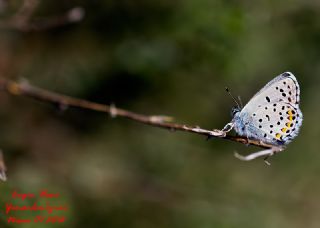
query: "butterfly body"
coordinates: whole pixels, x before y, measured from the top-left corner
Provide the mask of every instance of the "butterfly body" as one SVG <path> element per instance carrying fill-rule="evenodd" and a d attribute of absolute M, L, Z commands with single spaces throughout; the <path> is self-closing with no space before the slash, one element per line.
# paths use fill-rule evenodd
<path fill-rule="evenodd" d="M 278 146 L 284 145 L 289 143 L 297 136 L 302 123 L 303 118 L 302 113 L 299 107 L 300 97 L 300 88 L 296 78 L 291 72 L 285 72 L 272 80 L 255 95 L 243 108 L 243 109 L 233 113 L 233 118 L 231 123 L 233 128 L 240 136 L 244 136 L 250 139 L 258 140 L 271 145 Z"/>

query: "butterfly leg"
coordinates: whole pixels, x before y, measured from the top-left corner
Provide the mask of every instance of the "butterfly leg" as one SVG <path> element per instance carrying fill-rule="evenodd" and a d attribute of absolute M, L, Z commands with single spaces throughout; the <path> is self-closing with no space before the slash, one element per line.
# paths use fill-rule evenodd
<path fill-rule="evenodd" d="M 226 124 L 222 130 L 220 131 L 227 132 L 228 132 L 232 130 L 234 126 L 234 123 L 233 122 L 229 122 L 231 123 Z"/>
<path fill-rule="evenodd" d="M 218 131 L 219 134 L 218 137 L 225 137 L 226 133 L 232 130 L 234 126 L 234 124 L 235 123 L 231 122 L 227 124 L 226 124 L 223 129 L 219 131 L 220 130 L 215 130 L 213 131 Z M 213 137 L 213 135 L 208 135 L 206 139 L 207 141 Z"/>
<path fill-rule="evenodd" d="M 234 154 L 236 158 L 237 158 L 244 161 L 250 161 L 259 157 L 266 156 L 264 160 L 266 164 L 270 165 L 270 164 L 267 160 L 273 155 L 277 153 L 282 151 L 284 149 L 281 147 L 272 147 L 272 148 L 260 151 L 250 154 L 246 156 L 243 156 L 237 153 Z"/>

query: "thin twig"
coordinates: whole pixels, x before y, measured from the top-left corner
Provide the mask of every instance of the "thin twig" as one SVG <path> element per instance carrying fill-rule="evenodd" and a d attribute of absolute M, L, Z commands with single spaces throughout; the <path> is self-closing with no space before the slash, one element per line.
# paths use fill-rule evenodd
<path fill-rule="evenodd" d="M 4 78 L 0 78 L 0 89 L 1 89 L 12 95 L 30 97 L 43 102 L 51 103 L 63 108 L 70 107 L 80 108 L 100 112 L 108 113 L 112 117 L 122 117 L 152 126 L 168 129 L 172 131 L 183 131 L 203 135 L 208 138 L 215 137 L 229 140 L 248 145 L 254 145 L 263 148 L 271 148 L 274 146 L 255 140 L 248 140 L 247 138 L 243 137 L 227 135 L 226 132 L 217 129 L 209 130 L 203 129 L 197 126 L 196 127 L 170 122 L 171 118 L 167 116 L 157 115 L 148 116 L 115 107 L 114 105 L 110 105 L 101 104 L 64 95 L 53 92 L 33 86 L 26 82 L 16 82 Z"/>
<path fill-rule="evenodd" d="M 66 25 L 71 23 L 75 23 L 83 19 L 85 11 L 82 7 L 75 7 L 64 13 L 60 15 L 50 17 L 33 19 L 34 13 L 38 7 L 40 2 L 37 0 L 24 0 L 22 3 L 20 8 L 10 17 L 1 21 L 0 22 L 0 29 L 18 30 L 23 32 L 38 31 L 45 30 Z"/>

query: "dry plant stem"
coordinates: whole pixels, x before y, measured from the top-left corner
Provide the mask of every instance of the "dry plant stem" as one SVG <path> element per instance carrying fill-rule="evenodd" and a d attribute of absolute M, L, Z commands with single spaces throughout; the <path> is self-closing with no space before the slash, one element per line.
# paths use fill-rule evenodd
<path fill-rule="evenodd" d="M 253 140 L 242 137 L 227 135 L 226 132 L 217 129 L 209 130 L 203 129 L 197 126 L 195 127 L 188 126 L 184 124 L 180 124 L 169 122 L 170 117 L 158 115 L 150 116 L 140 114 L 118 108 L 113 105 L 109 105 L 101 104 L 56 93 L 45 90 L 31 85 L 25 82 L 17 82 L 5 79 L 6 78 L 0 78 L 0 88 L 10 94 L 18 96 L 30 97 L 43 102 L 55 104 L 62 108 L 73 107 L 107 113 L 113 117 L 122 117 L 152 126 L 168 129 L 172 131 L 183 131 L 203 135 L 209 138 L 214 137 L 225 139 L 248 145 L 254 145 L 262 148 L 269 149 L 273 147 L 272 145 L 266 144 L 260 141 Z"/>
<path fill-rule="evenodd" d="M 0 22 L 0 29 L 17 30 L 22 32 L 39 31 L 45 30 L 58 27 L 77 22 L 83 19 L 85 11 L 82 7 L 75 7 L 64 13 L 60 15 L 43 18 L 33 19 L 33 15 L 37 8 L 40 2 L 39 0 L 23 0 L 21 6 L 17 11 L 17 12 L 10 17 L 1 21 Z"/>
<path fill-rule="evenodd" d="M 269 158 L 275 154 L 280 152 L 283 151 L 284 147 L 274 147 L 267 149 L 250 154 L 246 156 L 243 156 L 237 153 L 234 154 L 236 158 L 237 158 L 244 161 L 250 161 L 259 157 L 265 156 L 264 160 L 267 165 L 271 165 L 268 160 Z"/>

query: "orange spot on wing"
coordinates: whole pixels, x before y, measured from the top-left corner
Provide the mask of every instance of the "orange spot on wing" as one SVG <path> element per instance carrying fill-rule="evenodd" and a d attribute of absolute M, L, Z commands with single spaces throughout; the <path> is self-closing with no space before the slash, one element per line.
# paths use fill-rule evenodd
<path fill-rule="evenodd" d="M 293 112 L 290 108 L 287 112 L 288 116 L 289 123 L 293 121 Z"/>
<path fill-rule="evenodd" d="M 294 125 L 293 124 L 292 122 L 287 122 L 285 125 L 290 128 Z"/>

